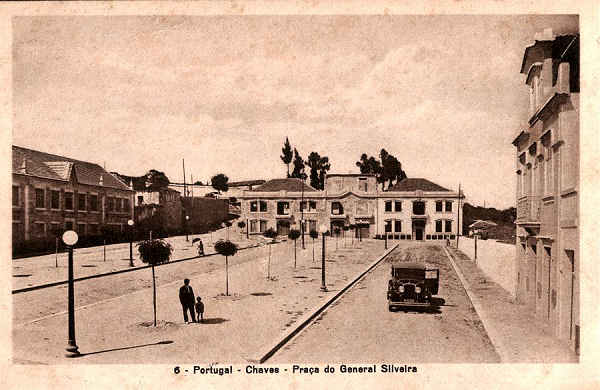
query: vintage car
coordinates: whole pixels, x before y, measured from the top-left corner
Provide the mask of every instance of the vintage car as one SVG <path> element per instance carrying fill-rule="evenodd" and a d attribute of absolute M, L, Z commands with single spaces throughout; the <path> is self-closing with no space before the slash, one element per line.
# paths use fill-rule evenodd
<path fill-rule="evenodd" d="M 439 282 L 439 269 L 429 268 L 424 264 L 410 261 L 404 261 L 400 262 L 393 262 L 391 268 L 391 277 L 388 284 L 387 300 L 390 312 L 395 308 L 410 307 L 428 307 L 432 305 L 432 296 L 438 294 Z"/>

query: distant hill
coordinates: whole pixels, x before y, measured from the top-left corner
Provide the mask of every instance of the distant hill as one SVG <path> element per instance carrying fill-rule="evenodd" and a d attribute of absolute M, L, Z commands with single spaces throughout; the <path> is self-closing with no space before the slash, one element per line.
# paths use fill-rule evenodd
<path fill-rule="evenodd" d="M 512 242 L 516 228 L 514 222 L 516 218 L 516 210 L 514 206 L 503 210 L 499 210 L 495 208 L 487 208 L 479 206 L 474 206 L 466 202 L 463 206 L 463 220 L 462 225 L 464 234 L 468 234 L 468 226 L 477 220 L 487 220 L 495 223 L 499 226 L 489 230 L 489 235 L 487 237 Z"/>

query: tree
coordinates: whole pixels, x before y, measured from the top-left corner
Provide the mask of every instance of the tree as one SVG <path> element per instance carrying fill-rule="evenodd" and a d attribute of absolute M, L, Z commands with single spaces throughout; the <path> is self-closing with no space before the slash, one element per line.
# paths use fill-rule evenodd
<path fill-rule="evenodd" d="M 294 241 L 294 268 L 296 268 L 297 257 L 296 244 L 298 238 L 300 237 L 301 233 L 299 230 L 295 229 L 291 229 L 289 233 L 288 234 L 288 238 L 289 238 Z"/>
<path fill-rule="evenodd" d="M 313 241 L 313 246 L 312 257 L 314 263 L 315 257 L 314 258 L 315 253 L 315 239 L 318 238 L 318 233 L 317 231 L 313 229 L 314 230 L 310 230 L 309 234 Z"/>
<path fill-rule="evenodd" d="M 305 172 L 305 163 L 303 159 L 299 154 L 296 148 L 294 148 L 293 170 L 291 175 L 290 177 L 294 178 L 298 178 L 302 180 L 306 180 L 307 176 Z"/>
<path fill-rule="evenodd" d="M 142 241 L 137 244 L 139 254 L 142 261 L 143 262 L 151 265 L 153 286 L 153 302 L 154 322 L 154 326 L 156 326 L 156 295 L 155 272 L 155 266 L 169 261 L 174 248 L 167 242 L 161 239 L 155 239 L 153 240 L 146 240 Z"/>
<path fill-rule="evenodd" d="M 291 163 L 292 159 L 292 151 L 291 146 L 289 142 L 288 137 L 286 137 L 286 140 L 282 149 L 282 154 L 280 157 L 283 162 L 283 163 L 287 165 L 287 175 L 288 179 L 290 177 L 289 164 Z"/>
<path fill-rule="evenodd" d="M 150 191 L 156 191 L 161 190 L 167 188 L 170 183 L 169 178 L 162 172 L 154 169 L 150 169 L 145 176 L 146 185 L 146 189 Z"/>
<path fill-rule="evenodd" d="M 324 178 L 326 173 L 330 168 L 329 160 L 327 156 L 321 157 L 317 152 L 311 152 L 308 157 L 306 164 L 310 169 L 310 185 L 316 189 L 324 190 Z"/>
<path fill-rule="evenodd" d="M 220 195 L 221 191 L 225 192 L 228 191 L 228 182 L 229 178 L 224 174 L 221 173 L 216 175 L 211 178 L 211 184 L 213 188 L 219 192 Z"/>
<path fill-rule="evenodd" d="M 271 254 L 271 248 L 272 244 L 277 236 L 277 232 L 272 228 L 268 228 L 263 234 L 264 237 L 271 240 L 271 242 L 267 244 L 269 247 L 269 251 L 267 275 L 267 280 L 271 280 L 270 272 Z"/>
<path fill-rule="evenodd" d="M 243 229 L 245 228 L 246 224 L 244 221 L 239 221 L 237 224 L 237 225 L 240 229 L 240 236 L 242 239 L 243 235 Z"/>
<path fill-rule="evenodd" d="M 228 285 L 228 257 L 233 256 L 237 253 L 238 249 L 237 245 L 236 245 L 230 241 L 226 240 L 218 240 L 214 246 L 216 252 L 225 257 L 226 263 L 226 295 L 229 296 Z"/>
<path fill-rule="evenodd" d="M 197 181 L 193 183 L 193 185 L 197 185 L 201 186 L 204 185 L 201 181 Z"/>

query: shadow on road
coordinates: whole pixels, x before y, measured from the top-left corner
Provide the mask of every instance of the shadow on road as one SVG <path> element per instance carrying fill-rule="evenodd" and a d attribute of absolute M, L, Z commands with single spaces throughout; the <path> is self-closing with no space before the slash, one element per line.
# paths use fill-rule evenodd
<path fill-rule="evenodd" d="M 163 340 L 165 341 L 160 341 L 155 343 L 151 343 L 139 345 L 123 347 L 103 350 L 93 352 L 83 353 L 78 357 L 84 357 L 84 356 L 97 354 L 109 352 L 125 350 L 145 347 L 157 345 L 170 344 L 174 343 L 173 342 L 172 340 Z"/>
<path fill-rule="evenodd" d="M 205 318 L 202 322 L 198 323 L 201 325 L 206 324 L 219 324 L 225 322 L 230 321 L 229 319 L 221 318 Z"/>

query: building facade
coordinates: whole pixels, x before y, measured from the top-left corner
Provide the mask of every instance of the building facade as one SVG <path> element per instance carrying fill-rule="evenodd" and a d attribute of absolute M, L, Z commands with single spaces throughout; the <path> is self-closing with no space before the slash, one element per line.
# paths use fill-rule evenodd
<path fill-rule="evenodd" d="M 13 145 L 12 150 L 12 229 L 13 245 L 31 240 L 41 240 L 51 238 L 57 231 L 74 230 L 81 236 L 89 236 L 100 235 L 100 226 L 106 226 L 116 231 L 123 231 L 127 225 L 127 221 L 133 218 L 134 198 L 134 191 L 126 184 L 97 164 L 81 161 L 24 148 Z"/>
<path fill-rule="evenodd" d="M 550 29 L 537 36 L 534 44 L 526 48 L 520 72 L 525 75 L 530 98 L 529 113 L 526 124 L 520 127 L 512 143 L 516 149 L 516 158 L 517 254 L 517 301 L 531 307 L 538 319 L 548 324 L 558 338 L 568 341 L 573 349 L 578 352 L 580 328 L 579 309 L 579 96 L 579 34 L 555 36 Z"/>
<path fill-rule="evenodd" d="M 251 191 L 246 191 L 240 196 L 241 204 L 241 219 L 247 222 L 249 234 L 261 234 L 271 227 L 283 236 L 292 228 L 301 230 L 301 221 L 305 221 L 305 231 L 318 230 L 321 225 L 325 225 L 330 231 L 350 225 L 356 225 L 355 234 L 360 237 L 383 238 L 387 235 L 389 239 L 424 240 L 435 240 L 455 237 L 458 230 L 458 219 L 461 212 L 458 207 L 458 193 L 446 189 L 424 179 L 405 179 L 395 185 L 388 191 L 379 190 L 375 175 L 355 174 L 329 174 L 325 180 L 325 190 L 319 191 L 297 179 L 274 179 Z"/>

